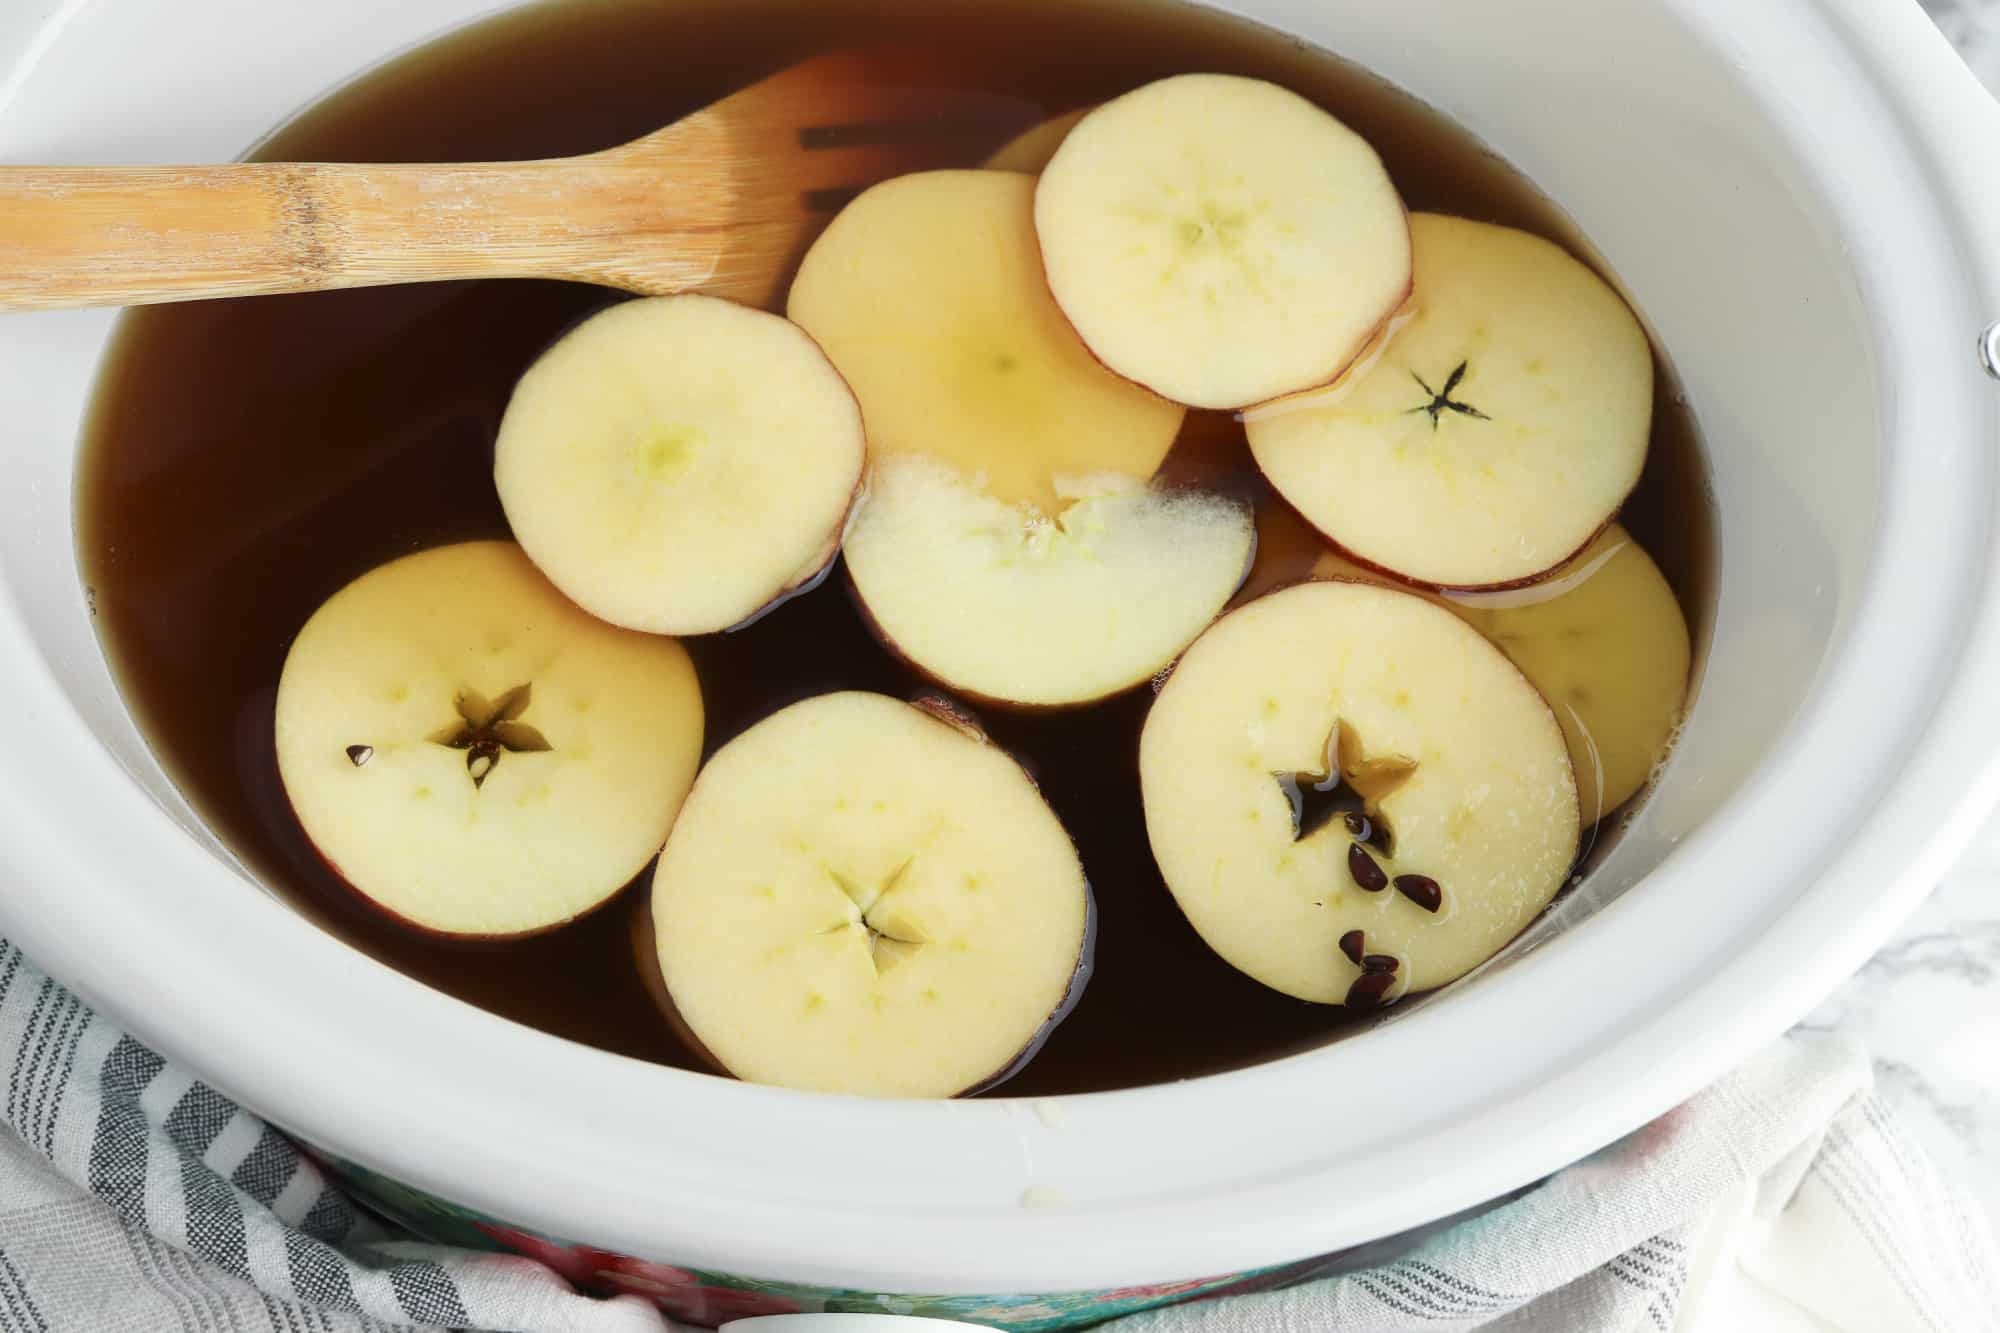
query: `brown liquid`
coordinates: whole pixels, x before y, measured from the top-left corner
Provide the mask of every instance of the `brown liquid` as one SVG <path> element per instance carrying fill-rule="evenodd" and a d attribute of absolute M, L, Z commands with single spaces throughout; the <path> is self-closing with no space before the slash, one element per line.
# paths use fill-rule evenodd
<path fill-rule="evenodd" d="M 595 1046 L 669 1064 L 700 1067 L 648 999 L 629 944 L 638 891 L 571 927 L 520 943 L 451 943 L 406 932 L 357 903 L 306 845 L 277 780 L 272 737 L 273 693 L 291 637 L 322 600 L 375 563 L 434 544 L 507 534 L 489 472 L 494 432 L 516 377 L 561 329 L 615 297 L 594 288 L 539 282 L 492 282 L 268 298 L 133 311 L 107 359 L 80 467 L 79 545 L 107 649 L 145 734 L 194 806 L 262 879 L 324 928 L 391 966 L 493 1012 Z M 811 0 L 598 0 L 518 11 L 413 53 L 314 107 L 261 148 L 269 159 L 449 161 L 557 156 L 627 141 L 811 51 L 894 35 L 972 55 L 989 78 L 1053 114 L 1174 72 L 1209 69 L 1272 78 L 1318 100 L 1375 143 L 1409 204 L 1535 229 L 1587 253 L 1557 210 L 1475 140 L 1370 76 L 1268 31 L 1216 15 L 1137 0 L 1013 0 L 977 5 Z M 1097 971 L 1081 1004 L 1007 1093 L 1038 1094 L 1121 1087 L 1213 1072 L 1320 1045 L 1341 1027 L 1341 1012 L 1272 993 L 1218 960 L 1187 925 L 1157 875 L 1145 838 L 1136 774 L 1136 738 L 1151 695 L 1144 690 L 1077 714 L 985 716 L 995 740 L 1024 757 L 1079 847 L 1102 912 Z M 689 641 L 705 691 L 711 749 L 782 704 L 833 688 L 867 688 L 909 698 L 924 685 L 870 639 L 837 577 L 739 633 Z M 1651 464 L 1623 519 L 1672 579 L 1701 641 L 1710 603 L 1711 512 L 1694 428 L 1663 369 Z M 1196 412 L 1173 470 L 1262 494 L 1236 424 Z"/>

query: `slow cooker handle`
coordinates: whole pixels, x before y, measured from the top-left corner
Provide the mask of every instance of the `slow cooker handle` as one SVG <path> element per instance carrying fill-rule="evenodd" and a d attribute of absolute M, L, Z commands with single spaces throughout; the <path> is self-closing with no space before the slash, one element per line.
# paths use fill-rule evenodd
<path fill-rule="evenodd" d="M 1939 142 L 1946 147 L 1938 162 L 1950 190 L 1972 223 L 1970 244 L 1972 262 L 1977 266 L 1986 302 L 1984 313 L 1989 321 L 1978 335 L 1977 350 L 1986 373 L 2000 381 L 2000 99 L 1987 89 L 1961 60 L 1955 59 L 1937 101 L 1945 124 L 1939 124 Z"/>

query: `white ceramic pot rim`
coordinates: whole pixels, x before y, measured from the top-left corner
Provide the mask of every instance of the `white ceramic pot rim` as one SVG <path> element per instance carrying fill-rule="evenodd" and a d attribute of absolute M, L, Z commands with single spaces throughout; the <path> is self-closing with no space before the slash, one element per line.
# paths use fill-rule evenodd
<path fill-rule="evenodd" d="M 28 636 L 10 586 L 0 658 L 20 718 L 0 763 L 0 858 L 9 928 L 37 958 L 164 1052 L 193 1055 L 219 1087 L 326 1148 L 406 1182 L 562 1237 L 737 1273 L 750 1253 L 770 1277 L 866 1290 L 1055 1291 L 1194 1277 L 1330 1251 L 1441 1216 L 1525 1183 L 1653 1117 L 1773 1036 L 1865 958 L 1950 861 L 2000 790 L 2000 559 L 1992 521 L 2000 411 L 1972 356 L 1972 335 L 2000 311 L 2000 186 L 1987 170 L 2000 119 L 1915 6 L 1823 0 L 1817 8 L 1662 0 L 1732 68 L 1754 70 L 1767 105 L 1814 107 L 1811 134 L 1794 110 L 1795 154 L 1851 230 L 1889 398 L 1880 551 L 1847 636 L 1791 730 L 1738 798 L 1630 895 L 1514 969 L 1341 1046 L 1214 1079 L 1047 1103 L 877 1104 L 788 1093 L 642 1065 L 502 1023 L 372 963 L 243 885 L 151 804 L 92 739 Z M 1693 986 L 1647 951 L 1693 903 L 1728 912 L 1716 851 L 1779 831 L 1795 842 L 1797 892 L 1748 923 Z M 1868 807 L 1802 810 L 1794 795 L 1831 767 L 1860 762 L 1887 787 Z M 1408 1072 L 1393 1133 L 1344 1119 L 1361 1069 Z M 1537 1037 L 1535 1015 L 1589 994 L 1608 956 L 1628 975 L 1615 1005 L 1576 1016 L 1560 1049 Z M 1425 1079 L 1454 1079 L 1449 1112 L 1424 1117 Z M 1442 1048 L 1483 1053 L 1458 1073 L 1416 1057 Z M 1885 698 L 1880 665 L 1899 660 L 1909 675 Z M 1829 58 L 1799 59 L 1803 35 Z M 1908 830 L 1935 830 L 1912 855 Z"/>

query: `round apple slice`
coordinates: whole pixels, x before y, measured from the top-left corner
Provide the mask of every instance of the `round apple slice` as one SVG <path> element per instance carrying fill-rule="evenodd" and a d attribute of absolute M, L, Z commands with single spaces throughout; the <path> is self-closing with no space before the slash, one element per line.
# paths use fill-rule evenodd
<path fill-rule="evenodd" d="M 1108 373 L 1092 359 L 1056 308 L 1043 281 L 1033 225 L 1034 181 L 1011 171 L 938 171 L 901 176 L 865 191 L 840 213 L 808 252 L 789 295 L 788 314 L 816 338 L 853 387 L 867 418 L 870 450 L 877 459 L 915 451 L 941 457 L 964 471 L 1000 500 L 1056 510 L 1055 477 L 1114 472 L 1147 479 L 1156 471 L 1179 430 L 1184 410 Z"/>
<path fill-rule="evenodd" d="M 1019 1067 L 1078 996 L 1089 969 L 1090 895 L 1074 846 L 1017 762 L 956 722 L 882 695 L 847 692 L 819 696 L 780 710 L 722 747 L 704 767 L 663 850 L 654 878 L 652 908 L 660 969 L 673 1007 L 703 1050 L 741 1079 L 807 1089 L 903 1097 L 947 1097 L 988 1085 Z"/>
<path fill-rule="evenodd" d="M 828 569 L 862 476 L 866 450 L 860 410 L 842 378 L 808 335 L 780 317 L 714 298 L 691 294 L 622 302 L 584 321 L 542 355 L 517 384 L 497 437 L 494 478 L 512 531 L 531 558 L 565 594 L 598 617 L 629 628 L 685 636 L 740 626 Z"/>
<path fill-rule="evenodd" d="M 1046 120 L 1022 132 L 993 153 L 982 165 L 987 169 L 1036 174 L 1043 170 L 1070 131 L 1092 108 L 1085 106 Z"/>
<path fill-rule="evenodd" d="M 1513 229 L 1432 214 L 1410 220 L 1415 249 L 1414 313 L 1367 371 L 1327 392 L 1251 413 L 1246 429 L 1257 464 L 1276 489 L 1326 536 L 1359 560 L 1420 584 L 1466 588 L 1530 582 L 1583 549 L 1613 516 L 1641 475 L 1650 433 L 1654 373 L 1648 339 L 1622 298 L 1591 270 L 1550 241 Z"/>
<path fill-rule="evenodd" d="M 1152 487 L 1117 474 L 1060 480 L 1064 507 L 1055 518 L 996 499 L 938 460 L 902 455 L 878 461 L 844 546 L 848 573 L 873 626 L 886 645 L 951 690 L 983 700 L 1032 707 L 1063 707 L 1088 703 L 1139 685 L 1165 667 L 1214 619 L 1243 578 L 1255 546 L 1248 507 L 1211 494 Z"/>
<path fill-rule="evenodd" d="M 1265 985 L 1305 1000 L 1364 1008 L 1452 981 L 1497 951 L 1544 907 L 1563 883 L 1578 849 L 1579 814 L 1575 782 L 1561 731 L 1542 696 L 1492 644 L 1449 612 L 1413 594 L 1332 580 L 1277 591 L 1225 616 L 1188 650 L 1156 700 L 1141 734 L 1140 773 L 1149 839 L 1164 879 L 1193 926 L 1222 958 Z"/>
<path fill-rule="evenodd" d="M 501 938 L 547 930 L 599 906 L 638 874 L 659 847 L 694 777 L 702 745 L 703 703 L 688 653 L 674 640 L 621 630 L 591 617 L 562 596 L 513 543 L 487 541 L 436 548 L 390 562 L 361 576 L 326 601 L 302 627 L 285 660 L 276 700 L 276 747 L 281 783 L 308 837 L 333 870 L 383 911 L 425 931 Z"/>
<path fill-rule="evenodd" d="M 1053 298 L 1092 352 L 1111 370 L 1189 406 L 1235 409 L 1329 381 L 1350 363 L 1403 301 L 1411 282 L 1410 238 L 1403 204 L 1374 149 L 1341 122 L 1299 96 L 1266 81 L 1215 74 L 1190 74 L 1151 83 L 1092 110 L 1068 133 L 1039 178 L 1034 219 Z"/>

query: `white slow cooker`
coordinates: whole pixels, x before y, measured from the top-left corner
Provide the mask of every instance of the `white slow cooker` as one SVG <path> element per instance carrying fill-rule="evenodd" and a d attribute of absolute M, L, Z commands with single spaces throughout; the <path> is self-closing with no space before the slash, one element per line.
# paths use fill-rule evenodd
<path fill-rule="evenodd" d="M 1575 216 L 1676 360 L 1713 453 L 1722 579 L 1697 703 L 1657 793 L 1593 879 L 1497 967 L 1360 1035 L 1312 1053 L 1184 1084 L 1042 1102 L 893 1103 L 810 1096 L 646 1065 L 520 1028 L 409 981 L 320 932 L 249 880 L 179 800 L 119 701 L 91 628 L 71 538 L 74 443 L 112 315 L 88 311 L 0 319 L 0 415 L 13 471 L 0 494 L 0 698 L 0 931 L 140 1037 L 314 1146 L 387 1207 L 477 1222 L 479 1232 L 561 1255 L 632 1256 L 633 1271 L 773 1293 L 776 1309 L 830 1290 L 1025 1326 L 1052 1326 L 1387 1236 L 1521 1187 L 1656 1116 L 1782 1030 L 1868 955 L 1929 886 L 2000 792 L 2000 583 L 1995 580 L 2000 338 L 1980 342 L 2000 313 L 2000 115 L 1911 0 L 1235 0 L 1224 6 L 1360 61 L 1439 107 L 1509 158 Z M 86 163 L 208 161 L 236 156 L 301 104 L 403 46 L 498 7 L 487 0 L 55 0 L 0 7 L 0 161 Z"/>

